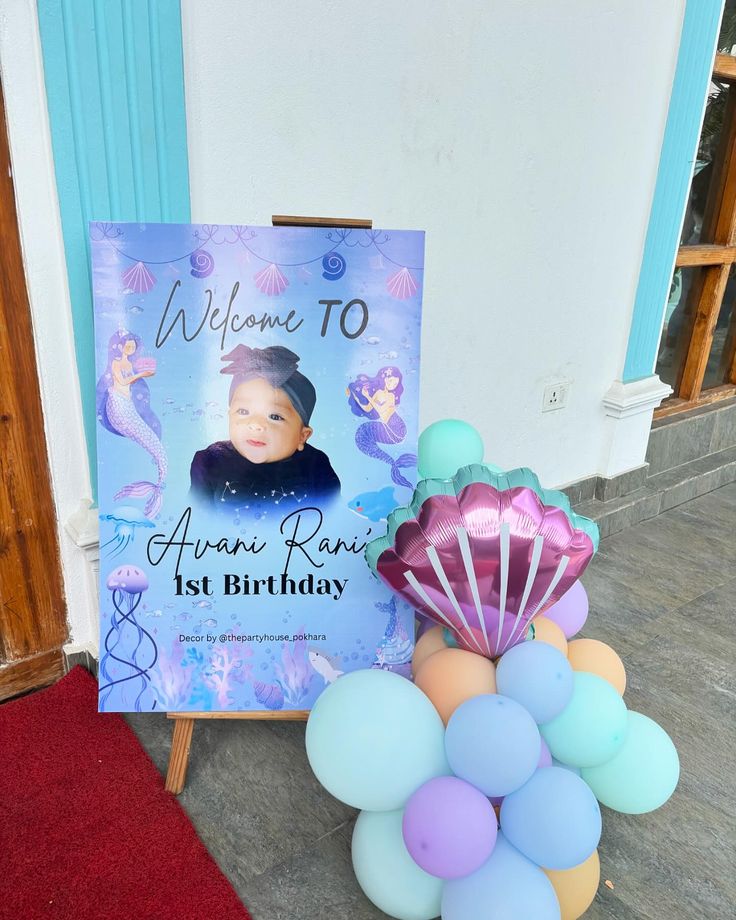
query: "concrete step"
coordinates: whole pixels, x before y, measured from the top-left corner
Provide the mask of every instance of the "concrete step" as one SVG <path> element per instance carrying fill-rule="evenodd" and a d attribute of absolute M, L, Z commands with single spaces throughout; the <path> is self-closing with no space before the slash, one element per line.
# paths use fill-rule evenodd
<path fill-rule="evenodd" d="M 594 498 L 574 504 L 574 511 L 597 521 L 602 537 L 608 536 L 736 480 L 736 446 L 688 462 L 648 477 L 642 487 L 628 494 L 604 501 Z"/>

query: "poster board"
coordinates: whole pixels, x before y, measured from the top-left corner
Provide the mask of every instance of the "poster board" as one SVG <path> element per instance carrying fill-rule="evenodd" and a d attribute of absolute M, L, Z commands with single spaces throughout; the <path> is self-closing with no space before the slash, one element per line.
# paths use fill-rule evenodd
<path fill-rule="evenodd" d="M 415 482 L 423 248 L 422 232 L 339 228 L 94 224 L 90 226 L 97 345 L 101 608 L 100 710 L 106 711 L 235 712 L 272 713 L 309 709 L 321 691 L 341 673 L 360 667 L 382 667 L 407 673 L 411 657 L 413 612 L 372 578 L 362 558 L 363 544 L 382 532 L 390 508 L 405 503 Z M 287 429 L 286 435 L 272 432 L 264 418 Z M 277 393 L 281 403 L 263 405 Z"/>

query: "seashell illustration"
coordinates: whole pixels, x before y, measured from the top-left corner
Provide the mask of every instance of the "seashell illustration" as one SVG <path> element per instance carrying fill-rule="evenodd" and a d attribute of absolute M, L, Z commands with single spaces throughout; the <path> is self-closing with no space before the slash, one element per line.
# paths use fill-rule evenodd
<path fill-rule="evenodd" d="M 325 255 L 322 260 L 323 276 L 326 280 L 338 280 L 344 276 L 347 265 L 346 261 L 341 254 L 334 252 L 330 252 Z"/>
<path fill-rule="evenodd" d="M 146 293 L 152 289 L 156 282 L 156 278 L 149 270 L 143 262 L 138 262 L 122 274 L 122 281 L 128 291 L 135 293 Z"/>
<path fill-rule="evenodd" d="M 397 508 L 389 515 L 387 536 L 369 543 L 365 554 L 369 566 L 385 583 L 425 617 L 451 630 L 461 647 L 493 659 L 524 639 L 530 623 L 558 600 L 579 579 L 598 547 L 598 528 L 593 522 L 574 513 L 565 494 L 543 489 L 534 473 L 526 468 L 498 474 L 481 464 L 461 468 L 452 480 L 425 480 L 419 484 L 409 506 Z"/>
<path fill-rule="evenodd" d="M 190 273 L 194 278 L 205 278 L 212 274 L 215 264 L 214 259 L 208 251 L 200 248 L 196 250 L 191 254 L 189 259 L 191 268 Z"/>
<path fill-rule="evenodd" d="M 283 708 L 284 702 L 284 694 L 281 685 L 278 683 L 269 684 L 256 680 L 252 682 L 256 699 L 268 709 L 273 710 L 279 710 Z"/>
<path fill-rule="evenodd" d="M 275 296 L 281 294 L 288 285 L 288 280 L 275 263 L 270 263 L 253 277 L 256 285 L 261 292 L 270 296 Z"/>
<path fill-rule="evenodd" d="M 416 282 L 408 268 L 404 267 L 387 279 L 387 288 L 390 294 L 397 299 L 404 300 L 408 299 L 414 295 L 418 288 L 417 282 Z"/>

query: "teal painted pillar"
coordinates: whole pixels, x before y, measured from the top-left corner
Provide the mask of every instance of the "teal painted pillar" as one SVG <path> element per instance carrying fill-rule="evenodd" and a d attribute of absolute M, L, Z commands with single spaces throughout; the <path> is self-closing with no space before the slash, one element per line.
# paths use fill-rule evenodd
<path fill-rule="evenodd" d="M 179 0 L 37 0 L 54 161 L 63 232 L 86 435 L 93 477 L 96 466 L 96 431 L 94 333 L 88 238 L 88 221 L 190 222 L 190 207 L 181 29 Z"/>
<path fill-rule="evenodd" d="M 715 46 L 718 35 L 724 0 L 687 0 L 682 30 L 680 47 L 669 108 L 633 314 L 623 375 L 624 383 L 650 376 L 654 371 L 676 252 L 700 133 L 705 100 L 711 77 Z"/>

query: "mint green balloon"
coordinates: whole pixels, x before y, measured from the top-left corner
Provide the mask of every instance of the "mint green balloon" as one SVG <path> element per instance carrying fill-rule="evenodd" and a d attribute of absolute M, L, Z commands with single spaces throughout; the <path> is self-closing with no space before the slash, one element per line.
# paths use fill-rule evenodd
<path fill-rule="evenodd" d="M 621 697 L 611 684 L 599 676 L 585 672 L 575 672 L 573 696 L 565 709 L 551 721 L 538 727 L 554 758 L 565 764 L 577 767 L 593 767 L 608 761 L 618 752 L 625 740 L 627 725 L 627 709 Z"/>
<path fill-rule="evenodd" d="M 403 809 L 389 812 L 361 812 L 355 825 L 352 841 L 352 859 L 356 878 L 365 895 L 383 912 L 399 920 L 432 920 L 440 915 L 443 880 L 428 874 L 414 862 L 404 843 L 402 831 Z"/>
<path fill-rule="evenodd" d="M 601 765 L 582 769 L 582 776 L 601 803 L 617 811 L 629 814 L 640 814 L 652 811 L 664 804 L 674 792 L 679 779 L 679 758 L 673 742 L 661 726 L 650 718 L 631 710 L 628 714 L 628 728 L 624 744 L 612 759 Z"/>
<path fill-rule="evenodd" d="M 454 419 L 445 419 L 429 425 L 420 435 L 418 445 L 418 471 L 421 479 L 451 479 L 459 468 L 473 464 L 482 463 L 484 451 L 482 438 L 476 429 L 466 422 Z"/>
<path fill-rule="evenodd" d="M 319 696 L 309 716 L 306 731 L 306 751 L 311 766 L 317 778 L 332 795 L 349 805 L 370 811 L 390 811 L 402 807 L 419 786 L 433 778 L 451 773 L 445 754 L 443 723 L 433 704 L 411 681 L 391 672 L 378 669 L 364 669 L 341 676 Z"/>

